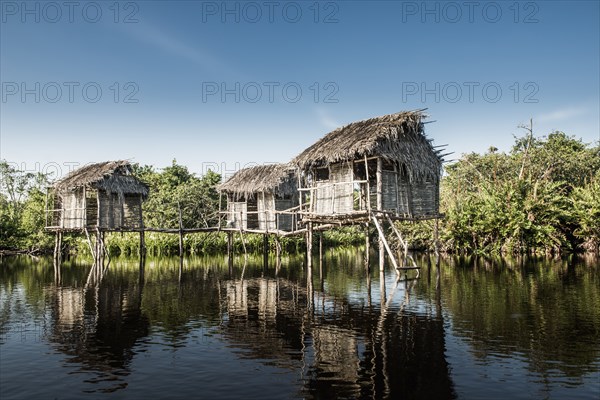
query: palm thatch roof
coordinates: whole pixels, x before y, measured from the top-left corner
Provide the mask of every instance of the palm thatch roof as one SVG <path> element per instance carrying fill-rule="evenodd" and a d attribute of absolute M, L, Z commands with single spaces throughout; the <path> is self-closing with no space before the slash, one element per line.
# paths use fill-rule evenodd
<path fill-rule="evenodd" d="M 226 181 L 218 186 L 218 190 L 232 194 L 238 199 L 242 197 L 251 198 L 257 193 L 262 192 L 268 192 L 281 195 L 293 195 L 297 188 L 294 171 L 289 164 L 269 164 L 245 168 L 237 172 Z"/>
<path fill-rule="evenodd" d="M 365 156 L 380 156 L 391 161 L 396 161 L 405 165 L 412 179 L 422 180 L 428 177 L 438 178 L 441 172 L 442 159 L 435 150 L 424 132 L 422 120 L 428 117 L 421 110 L 401 112 L 368 119 L 348 124 L 329 133 L 292 160 L 293 164 L 304 170 L 325 166 L 331 163 L 361 159 Z"/>
<path fill-rule="evenodd" d="M 147 198 L 149 191 L 148 186 L 135 177 L 131 175 L 131 166 L 129 162 L 124 159 L 119 161 L 110 161 L 92 164 L 87 165 L 71 172 L 62 179 L 56 182 L 54 186 L 57 191 L 63 193 L 68 192 L 83 187 L 88 187 L 122 195 L 125 194 L 139 194 Z"/>

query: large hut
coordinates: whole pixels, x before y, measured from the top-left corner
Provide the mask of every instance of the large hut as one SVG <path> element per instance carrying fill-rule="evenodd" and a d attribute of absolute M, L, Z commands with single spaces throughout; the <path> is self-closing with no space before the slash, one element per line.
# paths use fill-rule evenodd
<path fill-rule="evenodd" d="M 253 230 L 267 232 L 290 231 L 295 228 L 295 215 L 289 210 L 298 204 L 297 180 L 294 169 L 289 164 L 270 164 L 251 167 L 240 170 L 218 187 L 219 191 L 227 196 L 227 227 L 245 230 Z"/>
<path fill-rule="evenodd" d="M 304 197 L 302 211 L 305 222 L 314 221 L 337 223 L 353 223 L 368 220 L 370 215 L 388 216 L 393 219 L 414 219 L 437 218 L 439 209 L 439 187 L 442 159 L 425 134 L 423 120 L 426 116 L 419 110 L 386 115 L 352 123 L 331 132 L 301 153 L 291 162 L 300 170 L 302 186 L 300 190 Z"/>
<path fill-rule="evenodd" d="M 110 161 L 87 165 L 71 172 L 53 186 L 49 197 L 47 225 L 47 229 L 57 231 L 83 231 L 87 230 L 102 231 L 134 231 L 143 229 L 142 214 L 142 202 L 147 198 L 149 191 L 146 185 L 131 175 L 132 169 L 129 161 Z"/>

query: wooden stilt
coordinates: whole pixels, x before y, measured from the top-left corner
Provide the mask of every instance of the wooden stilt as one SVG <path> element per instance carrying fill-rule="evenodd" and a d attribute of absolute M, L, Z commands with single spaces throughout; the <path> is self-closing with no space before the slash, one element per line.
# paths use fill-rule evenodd
<path fill-rule="evenodd" d="M 437 218 L 435 219 L 434 232 L 434 250 L 436 257 L 440 258 L 439 257 L 439 219 Z"/>
<path fill-rule="evenodd" d="M 232 260 L 233 258 L 234 253 L 233 244 L 233 232 L 229 231 L 227 233 L 227 254 L 229 259 Z"/>
<path fill-rule="evenodd" d="M 385 306 L 386 302 L 386 292 L 385 275 L 382 270 L 381 272 L 380 270 L 380 301 L 382 309 L 383 310 Z"/>
<path fill-rule="evenodd" d="M 282 249 L 280 240 L 278 236 L 276 236 L 274 237 L 276 248 L 276 258 L 280 261 Z"/>
<path fill-rule="evenodd" d="M 319 235 L 319 263 L 320 273 L 320 277 L 322 277 L 323 263 L 323 232 L 320 232 Z"/>
<path fill-rule="evenodd" d="M 60 267 L 60 265 L 62 262 L 62 247 L 63 233 L 59 231 L 57 235 L 57 263 Z"/>
<path fill-rule="evenodd" d="M 383 231 L 379 223 L 379 222 L 375 216 L 373 216 L 373 220 L 378 231 L 380 243 L 382 242 L 384 247 L 387 252 L 390 259 L 395 268 L 396 272 L 400 271 L 399 270 L 395 257 L 388 244 Z M 382 249 L 380 249 L 380 256 L 381 258 L 381 253 Z"/>
<path fill-rule="evenodd" d="M 184 253 L 183 238 L 184 234 L 183 232 L 182 213 L 179 201 L 178 203 L 178 207 L 179 223 L 179 256 L 183 258 Z"/>
<path fill-rule="evenodd" d="M 378 258 L 380 271 L 384 271 L 385 267 L 385 252 L 383 239 L 381 234 L 379 234 L 378 239 L 378 248 L 379 246 Z"/>
<path fill-rule="evenodd" d="M 146 254 L 145 237 L 145 233 L 143 229 L 141 232 L 140 230 L 140 237 L 139 250 L 139 254 L 140 258 L 145 258 Z"/>
<path fill-rule="evenodd" d="M 313 233 L 313 229 L 312 222 L 308 222 L 308 229 L 306 235 L 307 258 L 307 264 L 308 268 L 312 268 L 312 247 Z"/>
<path fill-rule="evenodd" d="M 93 244 L 88 230 L 87 227 L 84 231 L 86 235 L 88 245 L 91 255 L 94 260 L 96 260 L 96 255 L 94 251 Z"/>
<path fill-rule="evenodd" d="M 281 243 L 278 236 L 275 236 L 276 252 L 276 274 L 278 274 L 281 266 L 281 256 L 282 250 Z"/>
<path fill-rule="evenodd" d="M 53 255 L 54 261 L 57 261 L 58 259 L 58 234 L 59 236 L 58 230 L 55 234 L 54 247 Z"/>
<path fill-rule="evenodd" d="M 266 271 L 268 268 L 269 247 L 269 239 L 267 234 L 263 234 L 263 266 Z"/>
<path fill-rule="evenodd" d="M 377 157 L 376 182 L 376 205 L 377 211 L 383 211 L 383 194 L 382 161 L 381 157 Z M 385 238 L 379 225 L 376 216 L 373 216 L 373 219 L 379 232 L 379 263 L 380 271 L 384 271 L 385 264 L 385 260 L 384 245 L 388 244 L 384 242 Z"/>
<path fill-rule="evenodd" d="M 107 261 L 106 266 L 103 272 L 107 269 L 110 264 L 111 260 L 109 251 L 105 244 L 105 233 L 107 232 L 102 232 L 102 240 L 103 248 L 104 252 L 103 257 L 105 257 Z"/>
<path fill-rule="evenodd" d="M 240 225 L 239 231 L 242 244 L 244 253 L 245 260 L 247 260 L 248 255 L 246 245 L 244 235 L 241 227 Z"/>
<path fill-rule="evenodd" d="M 364 257 L 365 267 L 368 275 L 370 271 L 370 247 L 369 228 L 369 224 L 368 221 L 365 225 L 365 253 Z"/>
<path fill-rule="evenodd" d="M 313 310 L 314 300 L 314 291 L 313 287 L 312 270 L 312 264 L 309 264 L 307 270 L 307 308 L 309 312 L 315 311 Z M 310 255 L 309 257 L 309 261 L 311 259 Z M 311 233 L 311 239 L 312 237 L 312 231 Z"/>
<path fill-rule="evenodd" d="M 183 269 L 184 260 L 183 256 L 180 257 L 179 268 L 178 283 L 180 284 L 182 283 L 182 279 Z"/>

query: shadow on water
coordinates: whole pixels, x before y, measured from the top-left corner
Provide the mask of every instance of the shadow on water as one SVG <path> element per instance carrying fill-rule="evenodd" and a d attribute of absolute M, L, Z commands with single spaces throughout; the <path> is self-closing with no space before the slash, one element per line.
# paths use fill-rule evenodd
<path fill-rule="evenodd" d="M 0 274 L 0 346 L 19 352 L 19 344 L 12 336 L 26 320 L 38 325 L 41 340 L 62 356 L 62 368 L 47 372 L 70 382 L 72 399 L 82 392 L 175 396 L 184 388 L 199 395 L 228 387 L 227 397 L 253 397 L 248 387 L 231 388 L 227 371 L 233 366 L 224 361 L 213 364 L 214 381 L 198 383 L 186 379 L 188 367 L 170 360 L 182 387 L 170 381 L 162 393 L 130 388 L 129 383 L 146 368 L 143 357 L 163 358 L 158 348 L 192 352 L 200 332 L 223 361 L 231 352 L 237 360 L 275 369 L 274 376 L 291 372 L 292 382 L 266 385 L 264 376 L 251 377 L 262 398 L 290 397 L 317 398 L 411 398 L 418 399 L 476 397 L 490 394 L 468 380 L 484 379 L 486 365 L 503 366 L 497 359 L 517 359 L 533 377 L 519 377 L 513 386 L 539 384 L 548 393 L 571 387 L 570 395 L 594 393 L 586 377 L 598 375 L 600 360 L 600 309 L 599 272 L 594 260 L 589 264 L 574 260 L 493 260 L 485 259 L 416 257 L 422 269 L 419 280 L 409 273 L 400 280 L 393 271 L 365 273 L 364 256 L 359 250 L 329 250 L 314 270 L 306 270 L 303 258 L 287 258 L 265 270 L 262 258 L 178 258 L 148 259 L 141 274 L 137 260 L 117 259 L 99 281 L 86 285 L 91 265 L 71 260 L 56 270 L 48 259 L 34 261 L 21 257 L 3 260 Z M 18 366 L 12 375 L 3 364 L 2 385 L 10 399 L 11 387 L 23 384 Z M 468 348 L 467 365 L 456 365 L 455 342 Z M 497 389 L 508 395 L 512 389 L 497 381 Z M 33 355 L 23 363 L 39 361 Z"/>

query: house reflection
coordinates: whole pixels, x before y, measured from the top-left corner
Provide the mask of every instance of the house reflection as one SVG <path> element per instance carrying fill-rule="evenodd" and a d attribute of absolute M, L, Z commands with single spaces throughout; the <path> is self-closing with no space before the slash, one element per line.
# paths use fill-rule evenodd
<path fill-rule="evenodd" d="M 304 386 L 301 396 L 309 398 L 455 398 L 454 390 L 445 356 L 444 327 L 439 308 L 435 314 L 403 311 L 392 298 L 391 305 L 380 308 L 356 304 L 344 298 L 330 296 L 321 291 L 312 291 L 312 285 L 303 285 L 281 278 L 255 278 L 251 279 L 225 282 L 227 294 L 221 298 L 228 315 L 223 326 L 223 333 L 232 347 L 239 349 L 240 357 L 258 359 L 272 365 L 302 371 Z"/>
<path fill-rule="evenodd" d="M 148 335 L 149 323 L 141 311 L 141 295 L 142 287 L 138 284 L 130 284 L 122 283 L 122 285 L 104 285 L 87 289 L 76 287 L 57 287 L 46 293 L 49 297 L 50 312 L 53 322 L 47 338 L 56 350 L 67 355 L 66 364 L 75 368 L 74 373 L 82 373 L 84 382 L 95 384 L 90 387 L 89 392 L 111 392 L 127 387 L 124 377 L 130 374 L 130 364 L 135 353 L 133 347 L 139 339 Z"/>

